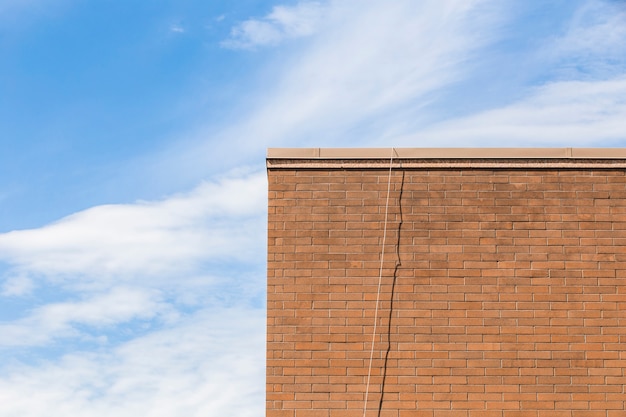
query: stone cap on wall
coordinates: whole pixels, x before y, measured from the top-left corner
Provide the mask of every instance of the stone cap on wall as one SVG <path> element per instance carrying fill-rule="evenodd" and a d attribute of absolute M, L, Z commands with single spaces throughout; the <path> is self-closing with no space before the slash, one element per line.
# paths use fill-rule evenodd
<path fill-rule="evenodd" d="M 314 168 L 336 168 L 340 169 L 357 168 L 361 169 L 389 167 L 391 162 L 394 167 L 413 168 L 573 168 L 626 168 L 626 148 L 268 148 L 267 153 L 267 168 L 273 169 Z"/>

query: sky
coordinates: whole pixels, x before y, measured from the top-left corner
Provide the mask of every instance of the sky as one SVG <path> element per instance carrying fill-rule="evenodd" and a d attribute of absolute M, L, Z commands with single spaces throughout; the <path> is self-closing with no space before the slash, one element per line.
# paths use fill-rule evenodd
<path fill-rule="evenodd" d="M 234 0 L 227 2 L 191 0 L 0 0 L 0 416 L 35 416 L 262 417 L 265 410 L 266 148 L 270 147 L 626 147 L 626 0 L 338 0 L 300 1 Z"/>

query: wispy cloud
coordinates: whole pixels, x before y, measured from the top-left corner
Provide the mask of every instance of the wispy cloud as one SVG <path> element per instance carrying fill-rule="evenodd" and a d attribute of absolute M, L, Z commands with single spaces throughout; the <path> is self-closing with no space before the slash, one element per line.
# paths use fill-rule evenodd
<path fill-rule="evenodd" d="M 197 416 L 216 415 L 228 417 L 257 417 L 263 414 L 264 400 L 264 315 L 260 310 L 228 309 L 205 310 L 187 318 L 174 327 L 154 332 L 125 343 L 112 350 L 68 354 L 57 362 L 29 366 L 17 363 L 3 367 L 0 379 L 0 400 L 3 415 L 11 416 L 38 417 L 42 416 L 61 417 L 72 415 L 95 417 L 112 416 Z"/>
<path fill-rule="evenodd" d="M 275 6 L 268 15 L 260 19 L 249 19 L 233 27 L 229 38 L 222 42 L 222 46 L 235 49 L 248 49 L 260 46 L 271 46 L 279 44 L 285 40 L 309 36 L 316 32 L 325 12 L 325 7 L 319 2 L 305 1 L 292 6 Z"/>
<path fill-rule="evenodd" d="M 389 2 L 364 0 L 356 2 L 331 2 L 325 5 L 324 26 L 297 51 L 286 57 L 272 80 L 249 94 L 256 103 L 249 111 L 241 112 L 239 119 L 216 132 L 214 126 L 210 135 L 202 129 L 185 145 L 172 147 L 156 158 L 154 173 L 174 171 L 179 175 L 198 175 L 197 167 L 211 167 L 234 164 L 242 160 L 261 159 L 265 148 L 273 146 L 362 146 L 381 142 L 411 130 L 429 120 L 429 114 L 424 110 L 439 96 L 438 92 L 465 78 L 473 57 L 497 38 L 498 24 L 506 16 L 505 3 L 488 0 L 439 0 L 423 1 L 397 0 Z M 211 165 L 204 163 L 207 159 L 216 161 Z"/>
<path fill-rule="evenodd" d="M 135 319 L 148 319 L 162 313 L 171 312 L 167 304 L 160 300 L 156 292 L 129 288 L 117 287 L 106 293 L 93 296 L 81 301 L 50 303 L 35 309 L 26 317 L 10 323 L 0 324 L 0 347 L 39 346 L 48 343 L 55 338 L 79 338 L 85 335 L 77 330 L 76 326 L 89 326 L 97 328 L 109 327 Z"/>
<path fill-rule="evenodd" d="M 398 136 L 394 139 L 399 145 L 410 146 L 434 141 L 442 146 L 620 146 L 626 138 L 626 53 L 626 9 L 623 4 L 598 0 L 590 0 L 582 3 L 568 23 L 563 33 L 554 34 L 541 49 L 528 58 L 540 61 L 544 71 L 539 84 L 523 86 L 517 93 L 518 99 L 511 101 L 504 98 L 489 109 L 458 118 L 448 118 L 442 122 L 421 127 L 411 134 Z"/>
<path fill-rule="evenodd" d="M 3 276 L 3 297 L 16 297 L 28 295 L 40 300 L 40 306 L 24 313 L 21 318 L 0 324 L 0 346 L 36 346 L 58 339 L 79 339 L 89 334 L 106 333 L 106 328 L 122 323 L 158 318 L 162 326 L 189 308 L 198 309 L 200 300 L 206 305 L 230 305 L 234 302 L 232 291 L 248 287 L 238 293 L 238 302 L 252 303 L 263 289 L 262 278 L 252 278 L 262 274 L 264 258 L 266 187 L 265 172 L 239 177 L 230 177 L 217 182 L 204 183 L 191 192 L 170 197 L 161 201 L 99 206 L 73 215 L 38 229 L 16 231 L 0 235 L 0 254 L 9 269 Z M 47 299 L 45 290 L 51 288 L 67 294 L 59 299 Z M 210 294 L 215 291 L 221 294 L 217 298 Z M 239 275 L 238 281 L 232 278 L 235 273 Z"/>
<path fill-rule="evenodd" d="M 626 62 L 626 8 L 623 3 L 603 0 L 590 0 L 577 10 L 564 35 L 556 38 L 554 42 L 547 45 L 547 50 L 559 61 L 560 75 L 570 78 L 585 78 L 613 76 L 623 73 Z"/>
<path fill-rule="evenodd" d="M 605 81 L 575 81 L 551 83 L 536 90 L 527 97 L 504 107 L 487 111 L 464 118 L 444 122 L 423 130 L 416 134 L 397 139 L 397 143 L 407 146 L 421 141 L 434 142 L 442 146 L 523 146 L 596 146 L 600 144 L 616 146 L 626 140 L 626 78 L 622 77 Z"/>
<path fill-rule="evenodd" d="M 270 89 L 260 92 L 260 105 L 234 128 L 228 128 L 219 136 L 225 144 L 243 140 L 252 154 L 267 146 L 324 146 L 377 145 L 433 146 L 432 139 L 442 140 L 436 145 L 473 146 L 484 144 L 517 146 L 557 143 L 609 145 L 621 139 L 623 94 L 621 77 L 626 63 L 626 11 L 623 4 L 601 0 L 578 1 L 572 17 L 566 12 L 552 19 L 561 19 L 558 31 L 548 32 L 537 49 L 500 51 L 499 60 L 517 60 L 522 68 L 529 60 L 535 68 L 525 84 L 517 83 L 516 74 L 498 74 L 498 60 L 492 61 L 493 68 L 481 68 L 477 65 L 500 39 L 505 28 L 523 30 L 507 3 L 481 0 L 459 2 L 454 0 L 414 2 L 402 0 L 383 3 L 365 0 L 356 5 L 349 2 L 330 2 L 326 4 L 324 26 L 296 56 L 287 61 L 280 76 Z M 462 83 L 479 83 L 466 92 L 467 114 L 457 119 L 445 114 L 446 107 L 455 107 L 455 87 Z M 209 149 L 179 156 L 184 160 L 212 152 L 216 144 L 213 140 Z M 481 99 L 491 88 L 496 88 L 484 105 Z M 498 88 L 508 88 L 507 78 L 511 80 L 512 90 L 498 93 Z M 543 13 L 538 5 L 527 13 Z M 506 62 L 506 67 L 514 72 L 517 65 Z M 500 80 L 493 86 L 489 73 Z M 476 70 L 483 70 L 477 80 Z"/>
<path fill-rule="evenodd" d="M 171 31 L 169 32 L 177 33 L 181 34 L 186 32 L 185 28 L 181 25 L 179 24 L 171 24 L 169 30 Z"/>
<path fill-rule="evenodd" d="M 4 277 L 4 281 L 1 287 L 0 294 L 5 297 L 18 296 L 22 296 L 31 293 L 34 288 L 33 281 L 28 276 L 16 274 L 8 274 Z"/>
<path fill-rule="evenodd" d="M 75 214 L 38 229 L 14 231 L 0 235 L 0 257 L 22 275 L 38 275 L 54 281 L 77 280 L 84 285 L 88 282 L 96 286 L 108 285 L 110 279 L 116 282 L 141 279 L 147 281 L 169 274 L 188 272 L 202 263 L 213 261 L 225 262 L 231 260 L 246 263 L 253 252 L 262 248 L 262 243 L 256 238 L 263 230 L 257 219 L 262 218 L 265 205 L 265 174 L 259 173 L 248 177 L 224 179 L 220 182 L 204 183 L 191 192 L 155 202 L 140 202 L 135 204 L 98 206 Z"/>

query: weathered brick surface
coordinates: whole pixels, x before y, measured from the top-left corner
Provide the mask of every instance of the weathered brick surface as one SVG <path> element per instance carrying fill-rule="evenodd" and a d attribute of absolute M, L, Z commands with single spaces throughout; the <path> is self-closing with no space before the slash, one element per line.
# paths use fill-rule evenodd
<path fill-rule="evenodd" d="M 416 417 L 626 417 L 626 175 L 623 169 L 547 169 L 395 169 L 392 173 L 387 237 L 367 416 Z M 267 417 L 362 417 L 374 321 L 389 171 L 382 169 L 285 169 L 269 169 L 267 372 Z"/>

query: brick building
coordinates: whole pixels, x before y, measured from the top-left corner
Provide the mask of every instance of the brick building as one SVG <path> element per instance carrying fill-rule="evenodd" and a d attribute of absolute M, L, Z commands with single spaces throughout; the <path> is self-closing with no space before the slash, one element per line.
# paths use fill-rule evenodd
<path fill-rule="evenodd" d="M 267 339 L 267 417 L 626 417 L 626 149 L 561 149 L 270 149 L 267 160 L 269 189 Z"/>

